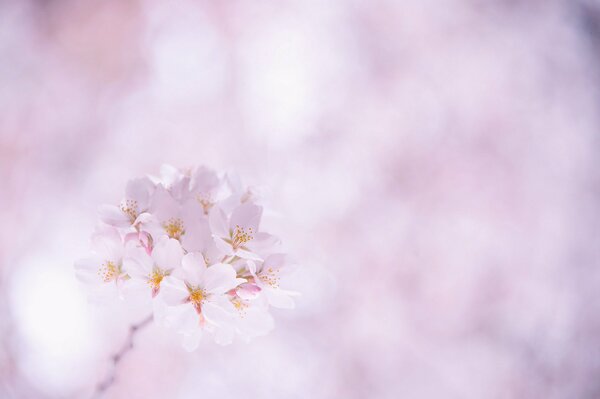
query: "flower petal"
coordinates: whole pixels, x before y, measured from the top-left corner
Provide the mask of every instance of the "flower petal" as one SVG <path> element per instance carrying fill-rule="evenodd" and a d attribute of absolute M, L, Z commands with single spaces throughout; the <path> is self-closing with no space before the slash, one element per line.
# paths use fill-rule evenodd
<path fill-rule="evenodd" d="M 133 277 L 145 280 L 147 276 L 151 273 L 154 263 L 152 259 L 143 248 L 130 245 L 126 249 L 126 255 L 123 260 L 123 268 L 126 273 Z"/>
<path fill-rule="evenodd" d="M 258 232 L 260 221 L 262 214 L 262 207 L 250 203 L 246 203 L 237 207 L 233 212 L 230 221 L 229 227 L 233 230 L 237 226 L 239 226 L 246 230 L 252 229 L 254 235 Z"/>
<path fill-rule="evenodd" d="M 103 258 L 115 261 L 119 261 L 121 259 L 123 250 L 123 243 L 120 235 L 116 228 L 108 226 L 99 226 L 96 231 L 92 236 L 92 249 Z"/>
<path fill-rule="evenodd" d="M 101 221 L 111 226 L 124 228 L 131 225 L 131 221 L 127 215 L 120 209 L 116 206 L 112 205 L 101 205 L 98 209 L 98 214 Z"/>
<path fill-rule="evenodd" d="M 233 311 L 227 311 L 222 305 L 226 302 L 230 302 L 223 297 L 219 300 L 213 301 L 209 301 L 205 302 L 202 306 L 202 313 L 206 319 L 208 321 L 218 326 L 224 326 L 228 324 L 232 323 L 232 319 Z"/>
<path fill-rule="evenodd" d="M 224 238 L 229 238 L 230 236 L 229 224 L 228 221 L 227 216 L 224 211 L 220 208 L 215 208 L 209 215 L 209 225 L 213 235 Z"/>
<path fill-rule="evenodd" d="M 133 200 L 137 202 L 137 207 L 136 211 L 140 212 L 146 210 L 149 205 L 150 195 L 154 188 L 153 183 L 146 177 L 141 178 L 136 178 L 131 180 L 127 183 L 126 190 L 126 194 L 127 198 Z"/>
<path fill-rule="evenodd" d="M 167 276 L 162 280 L 161 285 L 161 295 L 163 299 L 167 304 L 172 306 L 184 304 L 189 295 L 187 288 L 184 282 L 181 280 L 172 276 Z"/>
<path fill-rule="evenodd" d="M 208 267 L 206 273 L 204 281 L 204 289 L 210 293 L 224 293 L 236 287 L 239 283 L 236 277 L 236 273 L 232 266 L 228 264 L 219 263 Z"/>
<path fill-rule="evenodd" d="M 183 258 L 182 263 L 182 270 L 183 278 L 189 283 L 194 286 L 198 286 L 203 285 L 206 271 L 207 269 L 202 254 L 197 252 L 187 253 Z"/>
<path fill-rule="evenodd" d="M 183 255 L 183 251 L 178 240 L 173 239 L 163 236 L 156 244 L 152 252 L 152 258 L 154 262 L 160 269 L 169 270 L 180 267 Z"/>

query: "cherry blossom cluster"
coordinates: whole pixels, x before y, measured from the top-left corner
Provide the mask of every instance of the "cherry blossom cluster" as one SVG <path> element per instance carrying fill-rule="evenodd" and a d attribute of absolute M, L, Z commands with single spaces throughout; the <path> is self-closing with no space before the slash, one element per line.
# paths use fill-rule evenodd
<path fill-rule="evenodd" d="M 106 205 L 99 208 L 100 222 L 92 237 L 92 255 L 76 262 L 75 267 L 78 278 L 85 283 L 93 300 L 117 296 L 126 302 L 146 307 L 153 312 L 155 322 L 181 334 L 183 345 L 188 350 L 195 350 L 202 335 L 208 333 L 220 344 L 230 344 L 237 335 L 246 340 L 269 332 L 273 327 L 273 320 L 269 312 L 269 307 L 292 308 L 294 292 L 281 288 L 281 280 L 293 269 L 287 256 L 280 251 L 280 239 L 260 229 L 263 210 L 255 189 L 243 186 L 236 175 L 219 173 L 204 167 L 185 171 L 164 164 L 159 177 L 150 176 L 133 179 L 127 183 L 125 195 L 119 205 Z"/>

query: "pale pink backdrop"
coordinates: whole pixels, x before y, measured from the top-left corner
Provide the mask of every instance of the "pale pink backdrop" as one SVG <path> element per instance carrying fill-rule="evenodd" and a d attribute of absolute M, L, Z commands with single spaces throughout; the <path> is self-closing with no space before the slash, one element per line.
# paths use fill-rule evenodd
<path fill-rule="evenodd" d="M 85 255 L 99 204 L 118 201 L 128 178 L 158 171 L 163 162 L 184 167 L 200 164 L 239 172 L 248 182 L 268 186 L 273 213 L 270 222 L 302 267 L 293 285 L 302 292 L 295 311 L 276 311 L 276 331 L 255 341 L 222 348 L 207 341 L 189 355 L 165 332 L 153 326 L 138 333 L 133 351 L 120 363 L 117 382 L 106 392 L 106 398 L 600 398 L 600 193 L 599 150 L 600 4 L 591 0 L 487 1 L 468 0 L 274 1 L 9 0 L 0 3 L 0 398 L 86 398 L 107 371 L 110 355 L 122 344 L 129 324 L 143 317 L 116 303 L 102 308 L 90 306 L 72 271 L 73 260 Z"/>

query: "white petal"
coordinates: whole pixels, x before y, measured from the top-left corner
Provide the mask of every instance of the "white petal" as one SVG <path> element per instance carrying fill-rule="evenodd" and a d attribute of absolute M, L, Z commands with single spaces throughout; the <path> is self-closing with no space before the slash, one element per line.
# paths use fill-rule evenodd
<path fill-rule="evenodd" d="M 172 276 L 166 276 L 161 282 L 160 290 L 162 298 L 167 304 L 172 306 L 184 304 L 189 295 L 189 293 L 185 284 L 182 280 Z"/>
<path fill-rule="evenodd" d="M 99 226 L 92 236 L 92 248 L 103 258 L 115 261 L 120 261 L 123 250 L 123 243 L 120 235 L 116 228 L 107 226 Z"/>
<path fill-rule="evenodd" d="M 202 309 L 202 313 L 206 319 L 208 321 L 218 326 L 224 326 L 232 323 L 232 313 L 228 312 L 222 306 L 216 305 L 214 300 L 203 302 Z"/>
<path fill-rule="evenodd" d="M 252 276 L 256 276 L 257 267 L 255 262 L 251 260 L 248 260 L 246 264 L 247 264 L 247 267 Z"/>
<path fill-rule="evenodd" d="M 126 255 L 123 260 L 123 268 L 126 273 L 133 277 L 140 278 L 144 278 L 152 272 L 153 264 L 154 263 L 151 257 L 147 254 L 146 250 L 140 247 L 129 246 L 126 249 Z"/>
<path fill-rule="evenodd" d="M 236 287 L 239 283 L 236 277 L 236 273 L 232 266 L 228 264 L 218 263 L 220 264 L 215 264 L 207 268 L 206 274 L 204 280 L 204 289 L 210 293 L 224 293 Z"/>
<path fill-rule="evenodd" d="M 235 255 L 235 253 L 231 245 L 218 236 L 214 236 L 213 238 L 216 246 L 220 251 L 229 256 Z"/>
<path fill-rule="evenodd" d="M 126 195 L 128 199 L 136 200 L 138 206 L 137 211 L 142 211 L 148 209 L 149 203 L 150 195 L 154 188 L 153 184 L 148 178 L 144 177 L 145 178 L 136 178 L 131 180 L 127 183 L 126 190 Z"/>
<path fill-rule="evenodd" d="M 158 267 L 164 270 L 174 269 L 180 267 L 183 255 L 183 251 L 178 240 L 162 237 L 156 244 L 152 252 L 152 258 Z"/>
<path fill-rule="evenodd" d="M 193 252 L 194 253 L 189 253 L 184 256 L 182 262 L 182 269 L 184 278 L 186 281 L 194 286 L 198 286 L 203 285 L 204 281 L 205 274 L 207 269 L 205 264 L 204 259 L 201 253 Z"/>
<path fill-rule="evenodd" d="M 262 214 L 262 207 L 250 203 L 246 203 L 239 206 L 233 211 L 230 222 L 229 227 L 233 230 L 237 225 L 245 229 L 245 230 L 252 229 L 254 235 L 258 232 L 260 221 Z"/>
<path fill-rule="evenodd" d="M 217 207 L 210 212 L 209 217 L 209 222 L 210 228 L 213 234 L 219 237 L 229 237 L 230 233 L 229 230 L 229 226 L 227 216 L 223 210 Z"/>
<path fill-rule="evenodd" d="M 245 259 L 261 261 L 262 257 L 259 255 L 253 252 L 242 249 L 235 250 L 235 254 L 241 258 Z"/>
<path fill-rule="evenodd" d="M 98 214 L 101 221 L 109 225 L 116 227 L 122 227 L 122 228 L 130 226 L 131 224 L 129 217 L 116 206 L 112 205 L 103 205 L 98 208 Z"/>
<path fill-rule="evenodd" d="M 90 257 L 76 261 L 74 265 L 76 272 L 76 277 L 81 281 L 85 283 L 99 283 L 102 281 L 98 274 L 98 271 L 102 263 L 102 260 L 96 257 Z"/>

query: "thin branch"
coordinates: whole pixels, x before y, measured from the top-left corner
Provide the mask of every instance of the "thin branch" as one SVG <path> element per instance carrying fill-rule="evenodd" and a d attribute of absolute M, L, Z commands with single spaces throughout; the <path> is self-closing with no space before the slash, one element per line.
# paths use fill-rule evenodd
<path fill-rule="evenodd" d="M 101 398 L 106 391 L 114 384 L 117 378 L 117 369 L 119 364 L 125 356 L 128 353 L 134 348 L 134 338 L 137 332 L 138 332 L 151 323 L 153 319 L 153 315 L 151 314 L 139 322 L 131 325 L 126 340 L 122 346 L 111 358 L 111 363 L 109 371 L 104 379 L 98 383 L 92 397 L 95 398 Z"/>

